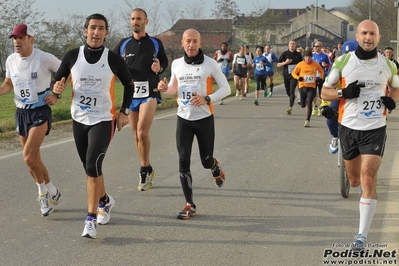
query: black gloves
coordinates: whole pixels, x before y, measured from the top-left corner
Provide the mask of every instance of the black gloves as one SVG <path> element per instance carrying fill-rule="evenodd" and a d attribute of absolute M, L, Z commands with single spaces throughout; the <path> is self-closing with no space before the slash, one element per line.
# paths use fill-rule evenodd
<path fill-rule="evenodd" d="M 381 96 L 382 103 L 384 104 L 387 109 L 391 111 L 392 110 L 396 108 L 396 104 L 392 98 L 387 96 Z"/>
<path fill-rule="evenodd" d="M 225 60 L 221 58 L 216 61 L 219 63 L 224 61 Z"/>
<path fill-rule="evenodd" d="M 298 80 L 298 81 L 302 81 L 301 82 L 305 79 L 303 77 L 299 77 Z"/>
<path fill-rule="evenodd" d="M 336 112 L 330 107 L 328 106 L 323 106 L 321 109 L 321 114 L 328 119 L 329 119 L 333 118 L 337 116 Z"/>
<path fill-rule="evenodd" d="M 358 80 L 356 80 L 348 85 L 345 89 L 342 89 L 342 92 L 343 98 L 349 99 L 358 98 L 360 94 L 360 88 L 365 87 L 365 84 L 363 83 L 358 83 Z"/>

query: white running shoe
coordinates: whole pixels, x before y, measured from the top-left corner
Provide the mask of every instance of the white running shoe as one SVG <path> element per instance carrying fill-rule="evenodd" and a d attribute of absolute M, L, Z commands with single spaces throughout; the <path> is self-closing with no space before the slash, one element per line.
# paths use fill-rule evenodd
<path fill-rule="evenodd" d="M 57 188 L 57 192 L 56 195 L 50 197 L 50 202 L 52 205 L 56 205 L 61 201 L 62 197 L 62 196 L 59 190 Z"/>
<path fill-rule="evenodd" d="M 93 220 L 86 220 L 85 222 L 85 226 L 82 235 L 84 237 L 95 239 L 97 235 L 97 229 L 96 231 L 97 223 L 97 222 L 94 218 Z"/>
<path fill-rule="evenodd" d="M 338 137 L 335 138 L 334 136 L 331 140 L 329 147 L 329 152 L 333 154 L 337 153 L 339 148 L 338 145 Z"/>
<path fill-rule="evenodd" d="M 361 251 L 365 249 L 366 247 L 366 236 L 365 238 L 362 234 L 358 234 L 358 235 L 354 237 L 355 241 L 352 245 L 351 248 L 352 250 L 357 251 Z"/>
<path fill-rule="evenodd" d="M 143 182 L 141 174 L 139 174 L 139 181 L 138 190 L 141 191 L 146 191 L 152 188 L 153 186 L 153 179 L 155 179 L 156 175 L 156 171 L 154 170 L 152 170 L 152 173 L 146 174 L 144 184 Z"/>
<path fill-rule="evenodd" d="M 109 195 L 108 194 L 109 202 L 104 206 L 103 204 L 99 203 L 97 211 L 97 223 L 100 224 L 104 225 L 108 223 L 110 219 L 110 212 L 112 208 L 113 208 L 115 204 L 115 200 Z"/>
<path fill-rule="evenodd" d="M 54 208 L 52 204 L 49 204 L 49 201 L 50 195 L 48 191 L 46 194 L 39 194 L 39 196 L 37 199 L 37 201 L 39 201 L 41 211 L 41 215 L 44 217 L 50 215 L 54 210 Z"/>

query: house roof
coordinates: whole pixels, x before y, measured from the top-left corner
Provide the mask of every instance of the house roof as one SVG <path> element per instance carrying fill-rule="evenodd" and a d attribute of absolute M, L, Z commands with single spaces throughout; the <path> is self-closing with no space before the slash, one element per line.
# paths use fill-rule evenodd
<path fill-rule="evenodd" d="M 306 13 L 306 8 L 287 8 L 285 9 L 267 9 L 260 17 L 256 16 L 246 16 L 244 15 L 240 16 L 236 16 L 233 21 L 233 23 L 235 26 L 247 24 L 251 22 L 252 20 L 256 20 L 263 19 L 268 21 L 268 23 L 272 24 L 289 23 L 290 20 L 296 17 L 305 13 Z"/>
<path fill-rule="evenodd" d="M 167 31 L 172 31 L 176 33 L 180 32 L 179 33 L 191 28 L 198 30 L 200 33 L 205 32 L 231 32 L 232 28 L 232 19 L 180 19 Z"/>

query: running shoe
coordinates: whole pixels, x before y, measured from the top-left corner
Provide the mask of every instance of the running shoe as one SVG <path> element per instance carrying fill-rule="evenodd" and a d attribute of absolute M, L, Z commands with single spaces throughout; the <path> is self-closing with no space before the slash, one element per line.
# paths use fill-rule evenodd
<path fill-rule="evenodd" d="M 272 97 L 272 94 L 274 93 L 270 92 L 269 93 L 267 97 Z"/>
<path fill-rule="evenodd" d="M 104 205 L 101 203 L 98 204 L 97 215 L 97 223 L 100 224 L 104 225 L 108 223 L 110 219 L 110 212 L 112 208 L 113 208 L 115 204 L 115 200 L 109 195 L 108 194 L 109 201 L 108 203 Z"/>
<path fill-rule="evenodd" d="M 268 96 L 267 91 L 268 90 L 264 90 L 264 97 L 267 97 Z"/>
<path fill-rule="evenodd" d="M 240 102 L 243 98 L 241 95 L 239 98 Z"/>
<path fill-rule="evenodd" d="M 332 137 L 329 147 L 329 152 L 333 154 L 337 153 L 338 151 L 338 137 Z"/>
<path fill-rule="evenodd" d="M 37 201 L 39 201 L 41 211 L 41 215 L 44 217 L 50 215 L 54 210 L 54 208 L 52 204 L 49 204 L 49 201 L 50 195 L 48 191 L 46 194 L 39 194 L 39 196 L 37 199 Z"/>
<path fill-rule="evenodd" d="M 221 101 L 220 99 L 219 105 L 223 105 L 224 104 L 222 99 Z"/>
<path fill-rule="evenodd" d="M 366 245 L 366 236 L 365 238 L 362 234 L 358 234 L 358 235 L 354 237 L 355 241 L 352 245 L 351 248 L 352 250 L 357 251 L 361 251 L 365 249 Z"/>
<path fill-rule="evenodd" d="M 50 203 L 53 205 L 57 205 L 60 201 L 62 198 L 62 196 L 59 190 L 57 188 L 57 192 L 56 195 L 50 197 Z"/>
<path fill-rule="evenodd" d="M 292 111 L 292 107 L 288 107 L 286 110 L 287 114 L 290 115 L 291 115 Z"/>
<path fill-rule="evenodd" d="M 138 187 L 139 192 L 140 191 L 146 191 L 152 188 L 153 186 L 153 180 L 156 176 L 156 171 L 154 170 L 150 173 L 145 173 L 139 174 L 140 179 Z"/>
<path fill-rule="evenodd" d="M 318 113 L 317 109 L 318 109 L 316 106 L 313 108 L 312 115 L 317 115 L 317 111 Z"/>
<path fill-rule="evenodd" d="M 225 174 L 221 167 L 221 163 L 217 160 L 217 166 L 212 170 L 212 174 L 214 179 L 215 185 L 220 188 L 221 187 L 222 187 L 225 181 Z"/>
<path fill-rule="evenodd" d="M 316 115 L 321 116 L 321 109 L 319 107 L 318 111 L 318 114 Z"/>
<path fill-rule="evenodd" d="M 255 101 L 254 99 L 254 103 L 257 107 L 259 104 L 257 98 Z"/>
<path fill-rule="evenodd" d="M 237 99 L 240 95 L 240 91 L 238 90 L 237 89 L 235 97 L 236 95 Z"/>
<path fill-rule="evenodd" d="M 309 120 L 305 120 L 304 127 L 310 127 L 310 121 Z"/>
<path fill-rule="evenodd" d="M 186 203 L 186 204 L 182 211 L 178 213 L 177 217 L 178 219 L 187 220 L 191 217 L 196 215 L 196 208 L 195 204 Z"/>
<path fill-rule="evenodd" d="M 85 226 L 82 235 L 84 237 L 95 239 L 97 235 L 97 229 L 96 231 L 97 226 L 97 222 L 96 219 L 90 219 L 89 216 L 85 222 Z"/>

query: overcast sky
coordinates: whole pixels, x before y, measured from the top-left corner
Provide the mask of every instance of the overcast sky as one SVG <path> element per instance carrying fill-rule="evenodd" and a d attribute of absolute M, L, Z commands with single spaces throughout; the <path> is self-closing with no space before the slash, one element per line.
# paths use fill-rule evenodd
<path fill-rule="evenodd" d="M 38 9 L 40 11 L 44 11 L 47 19 L 56 19 L 60 17 L 60 10 L 76 12 L 83 15 L 89 15 L 95 13 L 107 14 L 107 10 L 114 9 L 117 7 L 126 7 L 125 0 L 68 0 L 64 1 L 44 0 L 36 0 L 33 7 Z M 241 13 L 246 13 L 254 10 L 258 3 L 268 3 L 270 8 L 304 8 L 313 4 L 320 6 L 324 4 L 327 10 L 328 9 L 339 6 L 346 6 L 349 1 L 347 0 L 300 0 L 235 0 Z M 184 8 L 190 2 L 194 4 L 203 1 L 205 4 L 205 11 L 208 18 L 211 14 L 211 10 L 215 8 L 214 0 L 199 0 L 195 1 L 179 0 L 170 0 L 174 2 L 181 3 Z M 169 0 L 164 0 L 156 2 L 160 3 L 165 3 Z M 135 1 L 131 0 L 130 2 L 134 3 Z M 150 12 L 150 9 L 145 11 Z"/>

